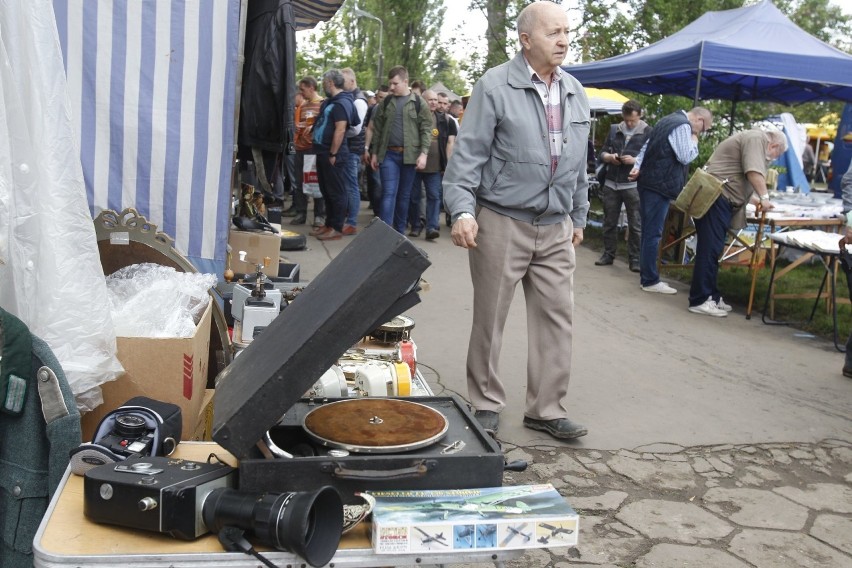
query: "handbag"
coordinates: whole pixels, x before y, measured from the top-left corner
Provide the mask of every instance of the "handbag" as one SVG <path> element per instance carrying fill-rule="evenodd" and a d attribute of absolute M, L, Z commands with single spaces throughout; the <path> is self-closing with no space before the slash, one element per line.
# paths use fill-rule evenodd
<path fill-rule="evenodd" d="M 84 443 L 70 452 L 71 471 L 80 476 L 93 467 L 122 461 L 131 456 L 168 456 L 174 451 L 181 440 L 182 424 L 182 412 L 178 405 L 141 396 L 137 396 L 124 403 L 121 407 L 106 414 L 96 428 L 92 442 Z"/>
<path fill-rule="evenodd" d="M 693 218 L 700 218 L 704 216 L 716 200 L 721 195 L 723 186 L 727 183 L 727 179 L 722 180 L 710 173 L 704 168 L 697 168 L 676 199 L 674 204 L 677 208 Z"/>

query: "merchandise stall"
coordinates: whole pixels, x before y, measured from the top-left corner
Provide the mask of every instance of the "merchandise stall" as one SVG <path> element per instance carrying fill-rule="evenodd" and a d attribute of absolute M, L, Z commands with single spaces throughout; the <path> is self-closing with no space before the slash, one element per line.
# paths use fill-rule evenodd
<path fill-rule="evenodd" d="M 237 568 L 256 568 L 260 562 L 252 556 L 225 552 L 216 536 L 209 534 L 193 541 L 179 541 L 168 535 L 139 531 L 91 522 L 83 513 L 83 478 L 67 473 L 39 528 L 34 544 L 35 568 L 142 566 L 149 568 L 192 568 L 206 566 Z M 454 563 L 492 563 L 498 566 L 523 554 L 524 549 L 508 549 L 496 552 L 469 550 L 448 555 L 438 547 L 413 553 L 379 555 L 372 550 L 368 524 L 362 523 L 342 536 L 337 550 L 326 565 L 338 567 L 364 567 L 447 564 L 450 560 Z M 237 464 L 233 456 L 214 443 L 191 442 L 180 444 L 175 457 L 204 462 L 209 454 L 215 453 L 232 466 Z M 258 551 L 275 566 L 304 566 L 304 560 L 294 553 L 275 550 L 267 546 L 259 546 Z"/>
<path fill-rule="evenodd" d="M 523 469 L 526 464 L 507 464 L 497 441 L 482 428 L 459 397 L 434 397 L 417 369 L 411 319 L 398 314 L 419 302 L 421 275 L 430 264 L 421 250 L 378 219 L 365 228 L 218 376 L 212 400 L 208 400 L 213 442 L 180 442 L 172 455 L 133 456 L 97 467 L 73 461 L 41 522 L 34 543 L 35 567 L 118 565 L 139 566 L 270 566 L 373 566 L 489 562 L 499 566 L 534 546 L 569 546 L 577 543 L 577 515 L 552 487 L 512 488 L 492 500 L 450 504 L 436 510 L 442 526 L 454 527 L 453 520 L 472 506 L 490 527 L 481 527 L 482 544 L 474 544 L 473 529 L 453 542 L 439 529 L 423 536 L 427 526 L 384 527 L 381 550 L 364 522 L 341 536 L 341 519 L 362 520 L 373 506 L 363 493 L 421 494 L 425 490 L 442 490 L 456 497 L 502 486 L 503 471 Z M 521 503 L 549 490 L 551 514 Z M 260 504 L 271 503 L 275 523 L 260 522 L 269 512 Z M 250 533 L 251 544 L 234 533 L 235 527 Z M 309 529 L 293 519 L 301 511 Z"/>

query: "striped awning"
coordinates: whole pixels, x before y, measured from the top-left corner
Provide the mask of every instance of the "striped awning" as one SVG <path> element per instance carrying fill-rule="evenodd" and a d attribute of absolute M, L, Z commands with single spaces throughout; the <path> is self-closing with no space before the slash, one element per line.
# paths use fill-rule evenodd
<path fill-rule="evenodd" d="M 304 30 L 314 28 L 318 22 L 326 21 L 332 18 L 342 4 L 344 0 L 293 0 L 293 4 L 295 15 L 297 30 Z"/>
<path fill-rule="evenodd" d="M 64 56 L 69 97 L 89 203 L 93 217 L 103 208 L 119 211 L 132 206 L 175 240 L 175 247 L 201 271 L 220 274 L 224 268 L 230 217 L 230 181 L 233 159 L 241 0 L 53 0 L 60 45 Z"/>

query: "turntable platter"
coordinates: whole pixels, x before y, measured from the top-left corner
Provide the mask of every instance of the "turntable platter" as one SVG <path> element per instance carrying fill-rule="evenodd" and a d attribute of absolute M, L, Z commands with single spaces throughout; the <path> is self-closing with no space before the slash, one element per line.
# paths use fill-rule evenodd
<path fill-rule="evenodd" d="M 383 324 L 376 329 L 370 332 L 369 336 L 383 343 L 394 343 L 406 339 L 410 339 L 410 331 L 414 328 L 415 324 L 413 319 L 404 315 L 398 315 L 390 321 Z"/>
<path fill-rule="evenodd" d="M 339 401 L 326 404 L 309 412 L 302 423 L 306 433 L 316 441 L 326 446 L 362 453 L 392 453 L 413 450 L 431 445 L 443 437 L 449 428 L 447 418 L 440 412 L 422 404 L 398 399 L 365 398 Z"/>

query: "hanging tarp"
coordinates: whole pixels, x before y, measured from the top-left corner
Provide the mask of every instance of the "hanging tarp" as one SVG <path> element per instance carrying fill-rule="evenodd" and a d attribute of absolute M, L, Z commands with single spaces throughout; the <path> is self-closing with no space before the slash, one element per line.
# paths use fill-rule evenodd
<path fill-rule="evenodd" d="M 90 410 L 102 402 L 98 385 L 115 378 L 123 371 L 116 357 L 116 341 L 93 223 L 89 214 L 73 123 L 70 118 L 63 67 L 50 0 L 4 0 L 0 6 L 0 115 L 0 306 L 22 320 L 32 332 L 47 342 L 58 359 L 81 409 Z M 0 362 L 0 372 L 12 370 L 5 359 Z M 3 406 L 8 391 L 2 387 Z"/>
<path fill-rule="evenodd" d="M 230 219 L 230 181 L 232 168 L 240 28 L 240 0 L 53 0 L 67 77 L 72 117 L 80 145 L 83 173 L 92 216 L 100 210 L 134 207 L 175 240 L 175 248 L 189 258 L 201 271 L 222 274 Z"/>
<path fill-rule="evenodd" d="M 293 0 L 296 30 L 312 29 L 318 22 L 326 21 L 332 18 L 342 4 L 344 0 Z"/>

